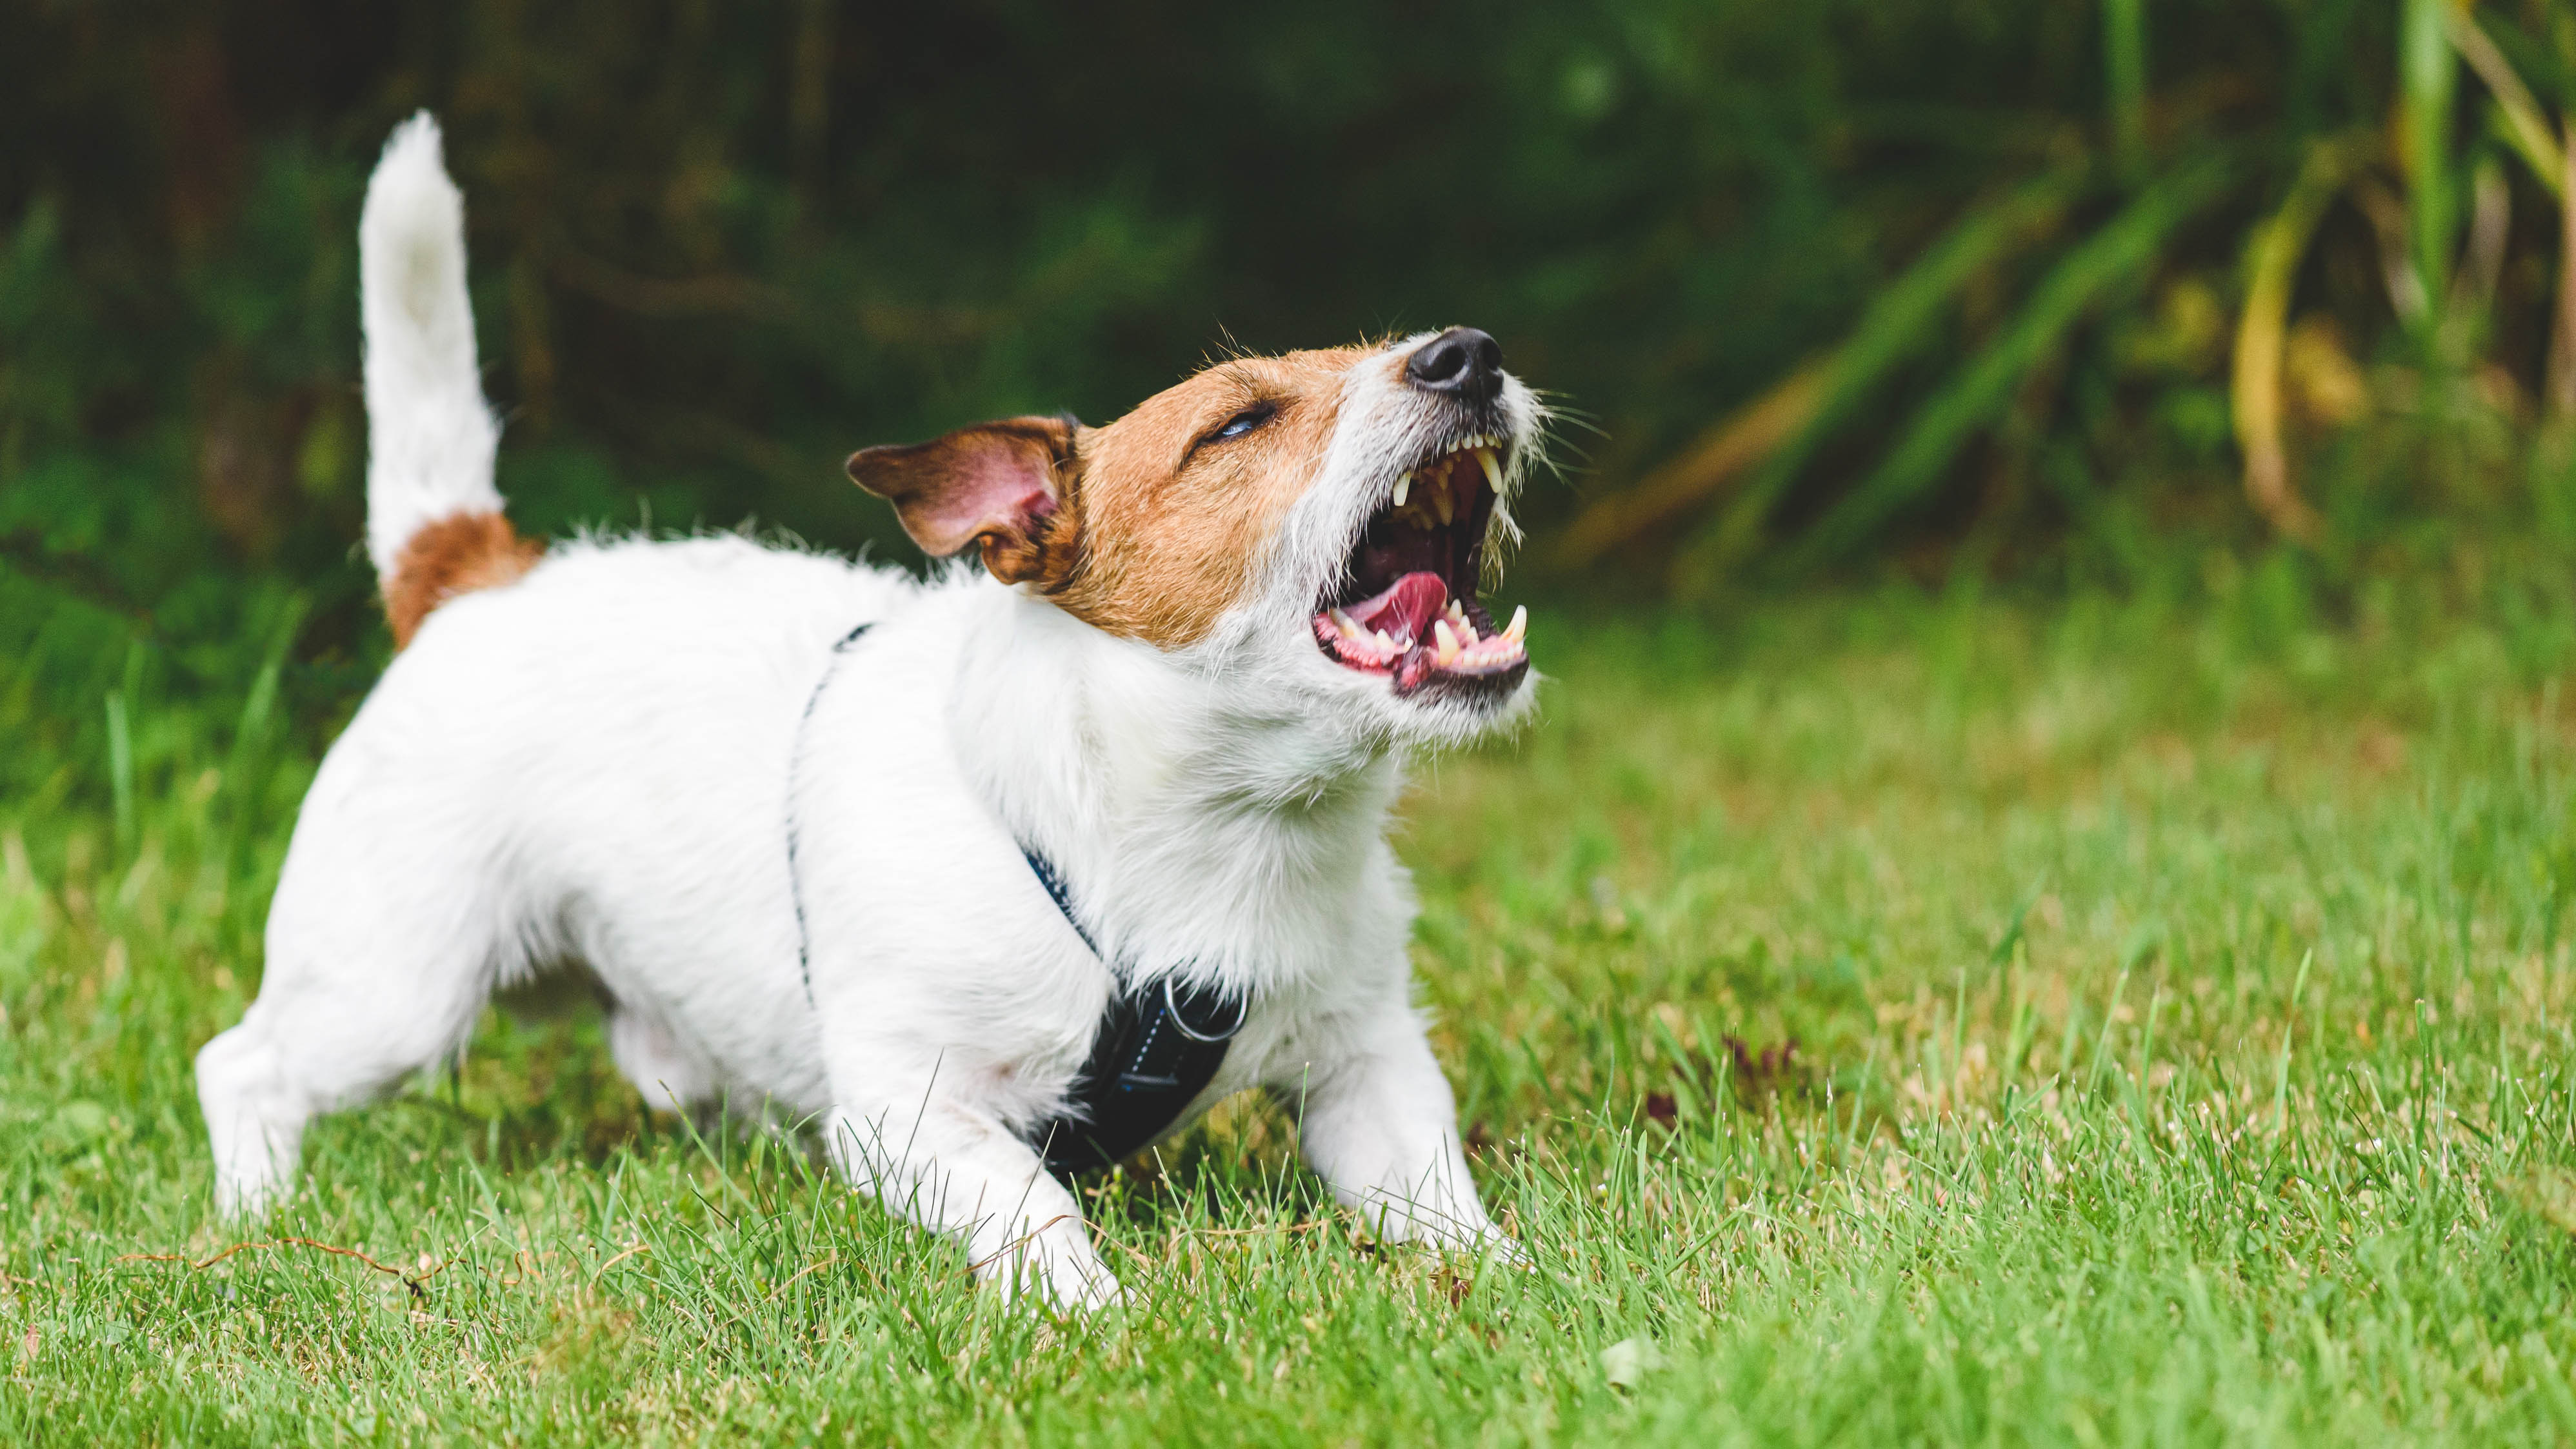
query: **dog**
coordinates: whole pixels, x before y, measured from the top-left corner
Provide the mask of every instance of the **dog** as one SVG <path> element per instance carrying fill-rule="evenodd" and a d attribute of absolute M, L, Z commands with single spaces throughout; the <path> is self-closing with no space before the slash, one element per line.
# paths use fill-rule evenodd
<path fill-rule="evenodd" d="M 731 535 L 532 544 L 514 533 L 493 480 L 498 426 L 480 391 L 459 196 L 427 113 L 392 133 L 360 218 L 364 386 L 370 431 L 367 536 L 398 654 L 325 758 L 302 806 L 271 908 L 258 998 L 196 1058 L 221 1214 L 258 1216 L 291 1190 L 308 1121 L 367 1099 L 461 1050 L 491 993 L 562 962 L 586 964 L 610 999 L 607 1035 L 617 1067 L 658 1106 L 759 1099 L 816 1124 L 833 1168 L 898 1214 L 962 1239 L 979 1276 L 1070 1310 L 1119 1299 L 1065 1179 L 1174 1133 L 1230 1093 L 1266 1087 L 1295 1115 L 1304 1159 L 1383 1238 L 1514 1255 L 1469 1180 L 1452 1096 L 1410 1002 L 1411 881 L 1386 842 L 1407 759 L 1509 729 L 1532 705 L 1524 610 L 1498 628 L 1479 591 L 1515 534 L 1509 504 L 1542 447 L 1546 410 L 1473 329 L 1211 365 L 1104 426 L 1020 416 L 852 455 L 846 468 L 943 567 L 929 578 Z"/>

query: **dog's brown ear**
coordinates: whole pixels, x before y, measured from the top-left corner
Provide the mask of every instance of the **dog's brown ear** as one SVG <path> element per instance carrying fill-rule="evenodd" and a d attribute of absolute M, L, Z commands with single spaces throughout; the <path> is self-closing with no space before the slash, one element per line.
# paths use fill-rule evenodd
<path fill-rule="evenodd" d="M 1003 582 L 1061 583 L 1074 566 L 1078 529 L 1067 499 L 1073 424 L 1062 418 L 1020 417 L 970 426 L 921 444 L 867 448 L 851 455 L 845 467 L 861 488 L 893 502 L 904 529 L 927 554 L 942 558 L 979 544 L 988 569 Z"/>

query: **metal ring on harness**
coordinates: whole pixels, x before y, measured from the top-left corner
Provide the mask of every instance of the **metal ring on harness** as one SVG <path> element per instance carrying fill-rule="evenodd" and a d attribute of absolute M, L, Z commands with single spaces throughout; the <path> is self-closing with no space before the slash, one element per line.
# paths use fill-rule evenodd
<path fill-rule="evenodd" d="M 1174 978 L 1166 975 L 1161 983 L 1168 1017 L 1175 1029 L 1188 1038 L 1204 1043 L 1215 1043 L 1229 1040 L 1241 1030 L 1248 1018 L 1249 998 L 1246 994 L 1234 997 L 1235 1013 L 1233 1021 L 1221 1030 L 1204 1032 L 1190 1022 L 1182 1010 L 1175 994 Z"/>

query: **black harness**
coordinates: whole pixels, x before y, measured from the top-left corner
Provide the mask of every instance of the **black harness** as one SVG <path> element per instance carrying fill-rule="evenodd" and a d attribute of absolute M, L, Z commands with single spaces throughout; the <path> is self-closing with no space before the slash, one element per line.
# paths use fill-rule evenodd
<path fill-rule="evenodd" d="M 1119 1162 L 1164 1134 L 1214 1077 L 1248 1015 L 1249 997 L 1203 984 L 1176 985 L 1177 970 L 1141 985 L 1113 966 L 1120 983 L 1095 1032 L 1092 1049 L 1071 1091 L 1068 1111 L 1040 1127 L 1033 1142 L 1059 1178 Z M 1099 948 L 1074 911 L 1065 881 L 1043 856 L 1023 844 L 1023 858 L 1071 927 L 1096 956 Z"/>
<path fill-rule="evenodd" d="M 1176 984 L 1184 969 L 1141 983 L 1103 956 L 1118 984 L 1095 1031 L 1091 1051 L 1070 1092 L 1066 1110 L 1037 1129 L 1031 1140 L 1051 1172 L 1062 1178 L 1117 1163 L 1165 1134 L 1214 1077 L 1248 1016 L 1249 996 L 1203 984 Z M 792 757 L 786 836 L 792 906 L 796 917 L 800 974 L 810 1006 L 813 1000 L 808 941 L 799 874 Z M 1024 861 L 1075 934 L 1098 957 L 1099 947 L 1076 913 L 1067 884 L 1044 855 L 1023 844 Z M 842 655 L 870 628 L 863 623 L 836 643 L 833 658 L 808 700 L 793 749 L 801 757 L 804 727 Z"/>

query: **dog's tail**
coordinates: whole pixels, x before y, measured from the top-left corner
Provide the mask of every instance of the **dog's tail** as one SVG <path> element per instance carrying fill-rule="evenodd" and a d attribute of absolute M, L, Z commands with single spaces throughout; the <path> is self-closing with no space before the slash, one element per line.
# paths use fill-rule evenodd
<path fill-rule="evenodd" d="M 396 127 L 371 180 L 359 225 L 365 396 L 369 420 L 367 542 L 398 648 L 407 643 L 429 613 L 454 594 L 511 582 L 533 566 L 542 549 L 518 538 L 504 516 L 493 476 L 498 426 L 481 393 L 472 315 L 467 290 L 462 198 L 444 170 L 439 126 L 425 111 Z"/>

